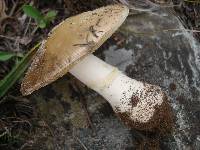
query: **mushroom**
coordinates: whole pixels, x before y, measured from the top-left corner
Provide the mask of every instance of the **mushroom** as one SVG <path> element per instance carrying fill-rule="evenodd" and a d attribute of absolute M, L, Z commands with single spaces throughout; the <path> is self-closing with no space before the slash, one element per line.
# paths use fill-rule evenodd
<path fill-rule="evenodd" d="M 69 72 L 83 83 L 103 96 L 110 104 L 118 116 L 129 126 L 143 130 L 152 130 L 157 129 L 160 124 L 164 124 L 167 128 L 169 121 L 169 108 L 166 95 L 162 91 L 160 87 L 135 80 L 128 77 L 115 67 L 108 64 L 95 56 L 91 53 L 100 47 L 120 26 L 128 16 L 129 10 L 126 5 L 118 4 L 102 7 L 92 11 L 85 12 L 76 16 L 68 18 L 55 27 L 49 34 L 48 39 L 43 41 L 33 61 L 22 82 L 21 91 L 23 95 L 27 95 L 40 88 L 43 87 Z"/>

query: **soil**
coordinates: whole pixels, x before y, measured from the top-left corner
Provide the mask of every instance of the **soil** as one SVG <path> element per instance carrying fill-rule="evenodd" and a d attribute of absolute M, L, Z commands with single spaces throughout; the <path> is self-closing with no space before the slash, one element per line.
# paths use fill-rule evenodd
<path fill-rule="evenodd" d="M 156 106 L 155 109 L 154 115 L 153 116 L 147 123 L 135 122 L 130 118 L 130 114 L 127 112 L 122 112 L 124 113 L 118 112 L 116 112 L 119 117 L 125 122 L 125 124 L 131 128 L 140 130 L 142 131 L 153 132 L 159 135 L 162 135 L 169 134 L 172 132 L 173 124 L 172 113 L 167 96 L 165 95 L 163 98 L 163 102 L 160 106 Z"/>

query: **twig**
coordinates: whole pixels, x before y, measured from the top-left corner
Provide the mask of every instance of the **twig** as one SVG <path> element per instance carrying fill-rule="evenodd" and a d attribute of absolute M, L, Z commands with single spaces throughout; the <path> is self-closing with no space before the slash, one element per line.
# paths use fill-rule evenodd
<path fill-rule="evenodd" d="M 200 3 L 200 1 L 198 0 L 195 1 L 191 0 L 184 0 L 184 2 L 195 3 Z"/>
<path fill-rule="evenodd" d="M 18 0 L 15 2 L 12 0 L 13 6 L 9 14 L 10 18 L 12 16 L 17 6 L 18 2 Z"/>
<path fill-rule="evenodd" d="M 76 136 L 75 137 L 74 130 L 73 128 L 73 138 L 78 141 L 78 142 L 85 150 L 89 150 L 87 148 L 80 139 Z"/>
<path fill-rule="evenodd" d="M 15 41 L 17 39 L 12 37 L 1 35 L 0 34 L 0 38 L 5 38 L 9 40 Z"/>
<path fill-rule="evenodd" d="M 29 18 L 28 23 L 24 31 L 23 38 L 25 36 L 27 32 L 30 25 L 31 19 L 32 18 Z"/>
<path fill-rule="evenodd" d="M 82 44 L 75 44 L 72 46 L 77 46 L 84 47 L 90 45 L 88 43 L 84 43 Z"/>
<path fill-rule="evenodd" d="M 99 36 L 96 34 L 97 30 L 93 28 L 95 27 L 93 25 L 89 27 L 89 31 L 91 32 L 94 37 L 98 38 Z M 97 31 L 100 32 L 104 32 L 102 31 Z"/>
<path fill-rule="evenodd" d="M 36 26 L 31 33 L 31 36 L 33 36 L 38 29 L 40 27 Z"/>
<path fill-rule="evenodd" d="M 128 2 L 125 0 L 118 0 L 119 2 L 124 4 L 128 6 L 130 9 L 142 12 L 150 12 L 155 10 L 159 8 L 166 8 L 175 7 L 179 7 L 183 4 L 182 3 L 181 1 L 180 3 L 176 5 L 170 4 L 157 4 L 153 2 L 149 1 L 151 0 L 146 0 L 144 4 L 143 3 L 143 7 L 145 3 L 147 6 L 148 4 L 149 8 L 139 8 L 135 6 L 129 2 Z M 136 3 L 137 5 L 137 2 Z"/>
<path fill-rule="evenodd" d="M 89 150 L 87 148 L 78 137 L 75 137 L 78 142 L 82 145 L 85 150 Z"/>
<path fill-rule="evenodd" d="M 0 138 L 9 133 L 9 131 L 5 126 L 4 130 L 5 128 L 5 132 L 3 132 L 0 136 Z"/>
<path fill-rule="evenodd" d="M 32 124 L 27 120 L 25 120 L 21 119 L 21 121 L 11 121 L 14 123 L 27 123 L 31 128 L 32 126 Z"/>
<path fill-rule="evenodd" d="M 18 123 L 27 123 L 31 128 L 32 124 L 27 120 L 25 120 L 19 117 L 5 117 L 7 118 L 2 118 L 1 121 L 10 119 L 16 119 L 11 122 Z M 4 121 L 4 122 L 5 122 L 6 121 Z"/>
<path fill-rule="evenodd" d="M 86 43 L 76 44 L 72 45 L 74 46 L 87 47 L 92 48 L 95 44 L 95 42 L 93 40 L 89 41 L 89 32 L 86 37 Z"/>
<path fill-rule="evenodd" d="M 73 81 L 76 83 L 72 84 L 75 86 L 72 86 L 76 92 L 77 91 L 80 95 L 79 98 L 85 113 L 86 113 L 86 117 L 89 125 L 93 132 L 95 133 L 95 131 L 90 117 L 89 112 L 87 108 L 86 101 L 85 97 L 82 91 L 79 87 L 79 85 L 75 82 L 77 81 Z"/>
<path fill-rule="evenodd" d="M 191 32 L 200 33 L 200 30 L 186 29 L 163 29 L 165 30 L 161 30 L 165 32 L 166 31 L 186 31 Z"/>
<path fill-rule="evenodd" d="M 104 32 L 102 31 L 96 31 L 98 30 L 94 29 L 94 25 L 93 25 L 89 27 L 89 31 L 91 32 L 94 37 L 98 38 L 99 36 L 98 37 L 97 32 Z M 96 24 L 97 27 L 101 19 L 99 19 Z"/>
<path fill-rule="evenodd" d="M 158 30 L 150 32 L 139 32 L 131 31 L 135 34 L 148 35 L 152 35 L 156 33 L 162 32 L 173 31 L 183 31 L 196 33 L 200 33 L 200 30 L 196 30 L 186 29 L 161 29 L 163 30 Z"/>
<path fill-rule="evenodd" d="M 26 146 L 30 146 L 30 144 L 33 144 L 33 141 L 29 141 L 25 143 L 19 148 L 19 150 L 23 150 Z"/>

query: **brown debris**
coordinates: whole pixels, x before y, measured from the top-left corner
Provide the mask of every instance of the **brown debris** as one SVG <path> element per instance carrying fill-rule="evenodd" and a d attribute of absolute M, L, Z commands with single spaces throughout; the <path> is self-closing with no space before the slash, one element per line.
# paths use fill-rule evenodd
<path fill-rule="evenodd" d="M 135 129 L 148 131 L 153 132 L 159 132 L 160 134 L 164 134 L 169 133 L 172 131 L 173 123 L 173 119 L 171 109 L 169 105 L 168 100 L 166 95 L 165 94 L 163 98 L 163 102 L 160 106 L 156 106 L 154 114 L 152 118 L 146 123 L 135 122 L 130 118 L 130 114 L 126 112 L 120 113 L 122 112 L 117 112 L 117 114 L 120 118 L 120 119 L 124 121 L 126 125 L 130 127 Z"/>
<path fill-rule="evenodd" d="M 6 12 L 5 12 L 7 8 L 4 0 L 1 0 L 0 3 L 0 23 L 1 25 L 1 21 L 5 18 L 7 17 Z"/>
<path fill-rule="evenodd" d="M 169 88 L 171 91 L 176 91 L 177 87 L 175 83 L 170 83 Z"/>
<path fill-rule="evenodd" d="M 130 104 L 131 102 L 132 107 L 136 107 L 139 101 L 139 100 L 138 96 L 133 95 L 131 98 Z"/>

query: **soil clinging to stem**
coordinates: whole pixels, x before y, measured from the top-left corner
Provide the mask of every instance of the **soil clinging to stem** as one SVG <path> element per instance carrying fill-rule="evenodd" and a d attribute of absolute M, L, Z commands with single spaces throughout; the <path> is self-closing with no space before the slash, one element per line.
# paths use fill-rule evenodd
<path fill-rule="evenodd" d="M 155 107 L 155 111 L 153 116 L 148 122 L 144 123 L 139 122 L 135 121 L 132 120 L 129 112 L 122 112 L 116 111 L 117 116 L 119 116 L 121 120 L 123 120 L 128 127 L 140 130 L 144 130 L 146 131 L 160 133 L 158 134 L 164 135 L 172 132 L 173 125 L 173 121 L 172 112 L 166 94 L 164 94 L 163 99 L 163 101 L 161 105 L 160 106 L 156 105 Z"/>

